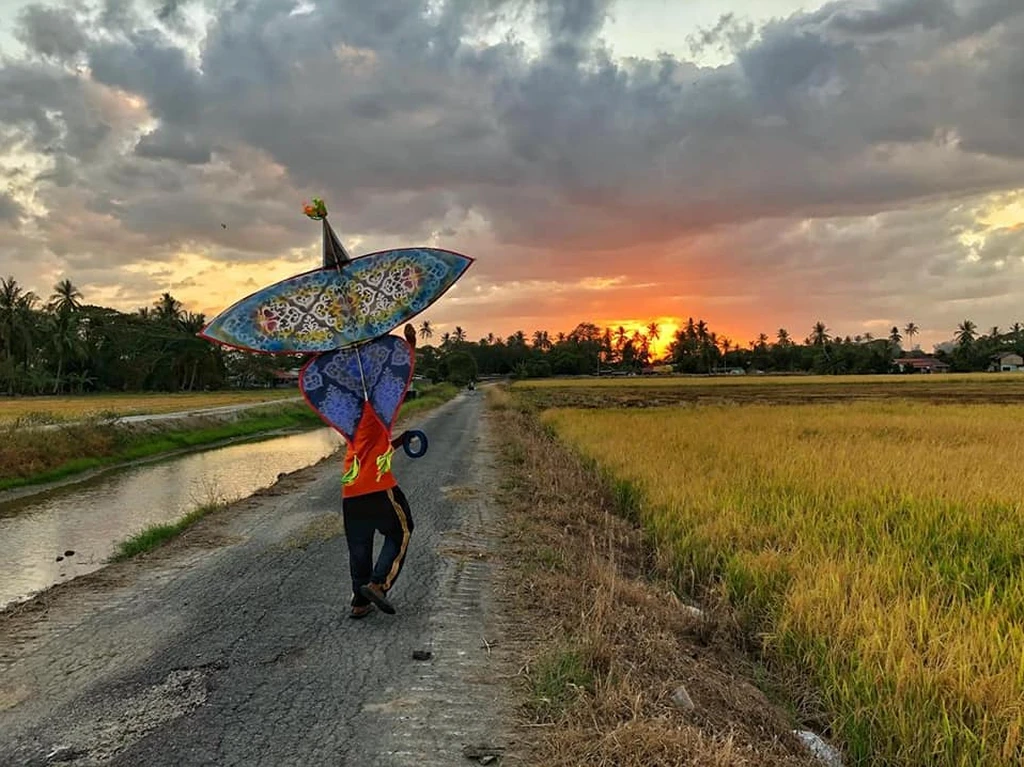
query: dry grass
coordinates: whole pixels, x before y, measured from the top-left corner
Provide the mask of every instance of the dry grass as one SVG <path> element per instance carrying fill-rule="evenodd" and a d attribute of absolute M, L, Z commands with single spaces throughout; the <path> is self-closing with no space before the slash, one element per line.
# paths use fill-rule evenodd
<path fill-rule="evenodd" d="M 643 767 L 678 765 L 778 766 L 812 764 L 790 731 L 790 721 L 739 673 L 744 664 L 735 652 L 730 633 L 713 619 L 698 619 L 682 605 L 665 583 L 644 576 L 656 566 L 637 529 L 614 511 L 626 512 L 598 476 L 558 443 L 532 416 L 515 407 L 506 392 L 495 389 L 490 394 L 506 462 L 506 583 L 525 647 L 522 714 L 534 744 L 528 763 L 550 766 Z M 670 701 L 677 686 L 684 684 L 697 708 L 687 713 Z"/>
<path fill-rule="evenodd" d="M 867 385 L 907 386 L 968 385 L 981 383 L 1015 385 L 1024 390 L 1024 375 L 1017 373 L 951 373 L 943 374 L 883 375 L 807 375 L 803 374 L 692 376 L 679 375 L 630 377 L 571 377 L 527 380 L 514 384 L 517 389 L 583 387 L 621 388 L 625 386 L 664 387 L 694 386 L 698 387 L 709 386 L 723 387 L 806 386 L 825 385 L 845 387 Z"/>
<path fill-rule="evenodd" d="M 89 419 L 98 416 L 118 416 L 167 413 L 276 400 L 301 396 L 297 389 L 237 391 L 168 394 L 102 394 L 73 396 L 0 398 L 0 424 L 24 421 L 40 424 Z"/>
<path fill-rule="evenodd" d="M 555 408 L 660 407 L 674 405 L 735 404 L 792 404 L 913 399 L 917 401 L 942 403 L 987 402 L 1024 403 L 1024 374 L 994 374 L 875 376 L 807 376 L 773 377 L 756 376 L 673 378 L 559 379 L 520 382 L 514 385 L 515 394 L 538 408 Z"/>
<path fill-rule="evenodd" d="M 1024 446 L 1024 405 L 942 405 L 892 401 L 800 406 L 730 406 L 621 410 L 563 410 L 546 413 L 544 419 L 566 441 L 597 462 L 644 503 L 639 515 L 661 552 L 673 562 L 678 579 L 696 591 L 711 590 L 737 609 L 748 636 L 763 636 L 766 655 L 797 678 L 810 679 L 853 764 L 1010 767 L 1024 762 L 1024 545 L 1021 534 L 1024 522 L 1019 479 Z"/>

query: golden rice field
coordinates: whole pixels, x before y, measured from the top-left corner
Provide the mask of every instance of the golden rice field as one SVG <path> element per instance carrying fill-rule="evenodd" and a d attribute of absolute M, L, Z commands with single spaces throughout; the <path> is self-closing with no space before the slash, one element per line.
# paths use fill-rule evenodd
<path fill-rule="evenodd" d="M 719 375 L 715 376 L 693 375 L 609 376 L 596 377 L 588 376 L 536 379 L 519 382 L 516 387 L 529 388 L 549 388 L 586 386 L 619 387 L 626 385 L 636 385 L 658 387 L 703 386 L 797 386 L 816 385 L 853 386 L 883 383 L 904 386 L 915 386 L 944 384 L 997 383 L 1018 383 L 1024 387 L 1024 373 L 948 373 L 941 374 L 885 375 L 816 375 L 794 374 L 764 375 Z"/>
<path fill-rule="evenodd" d="M 158 414 L 232 405 L 272 401 L 300 396 L 298 390 L 292 389 L 164 394 L 106 394 L 42 397 L 0 397 L 0 424 L 27 421 L 38 423 L 72 421 L 102 415 L 125 415 Z"/>
<path fill-rule="evenodd" d="M 753 632 L 764 632 L 767 656 L 781 667 L 796 670 L 819 691 L 837 741 L 845 748 L 849 765 L 920 765 L 998 767 L 1024 764 L 1024 461 L 1024 404 L 950 404 L 906 399 L 854 400 L 845 402 L 634 408 L 554 408 L 541 415 L 568 442 L 638 493 L 642 522 L 697 590 L 712 585 L 724 592 Z"/>

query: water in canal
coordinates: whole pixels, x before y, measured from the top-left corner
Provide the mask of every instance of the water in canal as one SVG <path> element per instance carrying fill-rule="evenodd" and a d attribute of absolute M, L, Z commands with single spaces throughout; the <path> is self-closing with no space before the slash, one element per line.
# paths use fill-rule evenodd
<path fill-rule="evenodd" d="M 212 502 L 242 498 L 273 484 L 278 475 L 307 467 L 326 457 L 342 445 L 341 437 L 327 428 L 213 448 L 105 473 L 92 479 L 45 492 L 0 503 L 0 609 L 55 584 L 102 567 L 120 541 L 153 524 L 174 522 L 196 507 Z"/>

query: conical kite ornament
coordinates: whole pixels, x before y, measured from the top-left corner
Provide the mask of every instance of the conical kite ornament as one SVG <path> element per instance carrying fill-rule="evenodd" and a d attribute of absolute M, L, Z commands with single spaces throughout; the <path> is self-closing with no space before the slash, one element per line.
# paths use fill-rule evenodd
<path fill-rule="evenodd" d="M 340 269 L 352 260 L 349 254 L 340 241 L 327 219 L 327 212 L 325 203 L 319 198 L 313 198 L 312 203 L 307 203 L 304 207 L 304 212 L 306 216 L 314 220 L 322 221 L 323 239 L 323 267 Z"/>

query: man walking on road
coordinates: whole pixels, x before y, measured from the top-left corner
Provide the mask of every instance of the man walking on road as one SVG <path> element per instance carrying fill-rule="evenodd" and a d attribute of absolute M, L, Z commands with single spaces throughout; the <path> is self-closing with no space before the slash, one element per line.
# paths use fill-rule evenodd
<path fill-rule="evenodd" d="M 413 522 L 407 500 L 391 471 L 391 460 L 396 448 L 402 445 L 404 434 L 392 440 L 390 433 L 367 400 L 363 405 L 363 413 L 345 456 L 343 482 L 343 512 L 344 528 L 348 544 L 353 593 L 350 617 L 356 619 L 368 616 L 375 605 L 388 614 L 395 614 L 395 609 L 386 597 L 402 569 L 413 529 Z M 410 357 L 414 360 L 417 333 L 411 324 L 404 327 L 404 336 L 410 347 Z M 373 562 L 374 535 L 378 532 L 383 535 L 384 541 L 377 562 Z"/>

